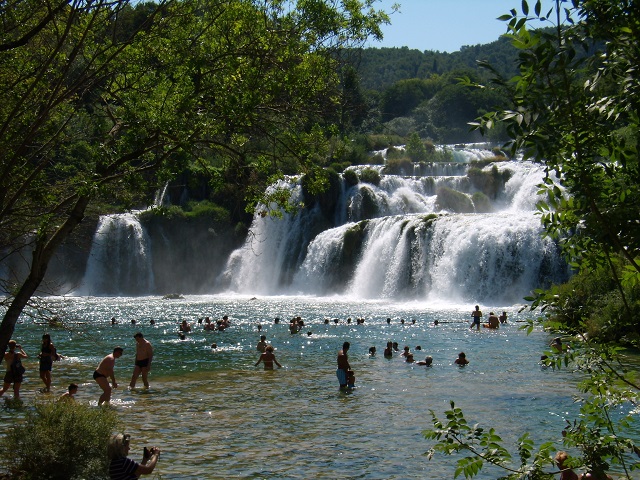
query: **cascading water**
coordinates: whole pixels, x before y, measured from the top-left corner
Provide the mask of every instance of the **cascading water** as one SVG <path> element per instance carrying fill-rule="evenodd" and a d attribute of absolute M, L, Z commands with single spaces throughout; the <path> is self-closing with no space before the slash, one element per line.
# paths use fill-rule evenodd
<path fill-rule="evenodd" d="M 106 215 L 101 217 L 94 237 L 82 285 L 77 293 L 83 295 L 116 295 L 125 294 L 130 295 L 147 294 L 154 291 L 154 278 L 150 255 L 150 240 L 138 219 L 136 213 Z"/>
<path fill-rule="evenodd" d="M 535 288 L 566 280 L 570 273 L 554 242 L 541 236 L 542 228 L 535 210 L 538 186 L 543 176 L 542 167 L 533 163 L 512 161 L 491 164 L 484 168 L 485 172 L 497 171 L 509 178 L 491 202 L 491 213 L 450 213 L 439 204 L 438 193 L 444 186 L 470 198 L 475 191 L 467 176 L 415 177 L 382 176 L 379 186 L 361 182 L 349 188 L 343 184 L 333 225 L 328 225 L 318 204 L 295 215 L 284 214 L 282 219 L 255 216 L 246 244 L 233 254 L 223 275 L 233 291 L 248 294 L 302 294 L 317 295 L 338 294 L 361 298 L 411 299 L 450 302 L 516 303 Z M 302 196 L 300 184 L 294 184 L 293 197 L 298 199 Z M 481 158 L 484 154 L 471 151 L 470 158 Z"/>

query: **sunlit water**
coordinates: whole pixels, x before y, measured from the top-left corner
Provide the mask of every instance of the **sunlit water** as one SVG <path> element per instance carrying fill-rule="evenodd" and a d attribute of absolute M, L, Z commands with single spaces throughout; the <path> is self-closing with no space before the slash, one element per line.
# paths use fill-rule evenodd
<path fill-rule="evenodd" d="M 81 384 L 77 400 L 95 405 L 101 391 L 91 376 L 100 359 L 118 345 L 126 349 L 116 365 L 117 388 L 111 401 L 133 438 L 132 452 L 141 452 L 144 445 L 158 445 L 163 452 L 155 476 L 168 479 L 225 478 L 299 479 L 306 478 L 429 479 L 453 478 L 456 458 L 437 456 L 430 461 L 425 454 L 432 444 L 421 433 L 431 425 L 430 409 L 441 417 L 451 400 L 464 409 L 469 422 L 491 426 L 511 444 L 528 430 L 536 441 L 558 438 L 566 418 L 573 418 L 578 410 L 572 399 L 576 377 L 568 371 L 544 370 L 537 364 L 551 337 L 538 329 L 529 335 L 519 329 L 524 318 L 515 307 L 481 306 L 486 318 L 490 310 L 509 312 L 509 323 L 496 331 L 469 329 L 471 305 L 437 307 L 421 304 L 392 304 L 332 298 L 274 297 L 267 298 L 192 296 L 174 301 L 156 298 L 74 298 L 53 301 L 65 326 L 51 328 L 24 317 L 14 335 L 30 356 L 22 392 L 27 408 L 42 386 L 36 370 L 41 334 L 48 332 L 65 359 L 53 365 L 54 396 L 62 393 L 70 382 Z M 134 332 L 142 331 L 155 348 L 150 390 L 128 390 L 135 352 Z M 344 341 L 352 342 L 348 357 L 357 377 L 355 390 L 340 393 L 335 373 L 337 352 Z M 430 354 L 435 360 L 431 369 L 406 363 L 398 353 L 390 360 L 381 355 L 387 340 L 410 346 L 419 360 Z M 284 369 L 267 372 L 253 365 L 257 361 L 258 323 Z M 205 331 L 196 320 L 207 315 L 214 320 L 227 314 L 233 325 L 224 332 Z M 288 319 L 299 314 L 307 325 L 300 334 L 289 334 Z M 180 341 L 177 325 L 183 318 L 194 324 L 193 332 Z M 24 413 L 11 409 L 0 410 L 3 423 L 13 422 Z M 452 365 L 459 351 L 464 351 L 471 363 L 463 369 Z M 497 478 L 497 472 L 488 468 L 479 478 Z M 370 345 L 378 349 L 375 358 L 368 355 Z M 120 324 L 111 327 L 110 317 L 115 316 Z M 358 317 L 365 317 L 364 325 L 355 325 Z"/>

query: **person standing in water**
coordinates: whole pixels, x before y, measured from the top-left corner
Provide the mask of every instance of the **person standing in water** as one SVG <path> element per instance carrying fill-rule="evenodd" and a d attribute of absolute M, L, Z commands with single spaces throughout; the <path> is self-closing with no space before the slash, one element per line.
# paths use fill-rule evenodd
<path fill-rule="evenodd" d="M 350 342 L 344 342 L 342 349 L 338 352 L 337 361 L 337 367 L 336 374 L 340 384 L 340 389 L 346 389 L 348 385 L 348 379 L 349 375 L 348 373 L 351 369 L 350 365 L 348 361 L 348 357 L 347 353 L 350 347 Z"/>
<path fill-rule="evenodd" d="M 470 326 L 470 330 L 471 329 L 475 326 L 478 331 L 480 328 L 481 318 L 483 314 L 482 313 L 479 308 L 479 305 L 476 305 L 474 310 L 471 315 L 473 318 L 473 320 Z"/>
<path fill-rule="evenodd" d="M 264 365 L 264 370 L 274 370 L 273 366 L 274 362 L 280 369 L 283 366 L 277 361 L 275 356 L 273 352 L 274 350 L 273 346 L 269 345 L 265 348 L 264 354 L 262 353 L 259 359 L 254 366 L 258 366 L 262 361 Z"/>
<path fill-rule="evenodd" d="M 8 350 L 4 355 L 4 359 L 6 367 L 6 372 L 4 378 L 4 382 L 2 390 L 0 390 L 0 396 L 2 396 L 9 388 L 13 383 L 14 400 L 19 400 L 19 392 L 23 379 L 23 375 L 25 370 L 20 361 L 24 358 L 28 358 L 21 345 L 17 344 L 15 340 L 10 340 L 8 343 Z"/>
<path fill-rule="evenodd" d="M 52 367 L 53 361 L 57 359 L 57 353 L 55 347 L 51 341 L 51 338 L 49 334 L 44 334 L 42 337 L 42 342 L 41 351 L 39 355 L 39 374 L 45 386 L 42 390 L 43 393 L 50 391 L 52 380 Z"/>
<path fill-rule="evenodd" d="M 143 383 L 145 388 L 149 389 L 148 374 L 150 372 L 153 355 L 153 348 L 150 342 L 146 340 L 140 331 L 133 336 L 136 342 L 136 356 L 133 374 L 131 379 L 130 386 L 131 389 L 135 388 L 138 377 L 142 374 Z"/>
<path fill-rule="evenodd" d="M 94 372 L 93 377 L 103 391 L 103 392 L 98 401 L 98 405 L 101 405 L 106 402 L 109 402 L 111 397 L 112 387 L 116 389 L 118 385 L 116 381 L 114 372 L 115 360 L 121 357 L 123 353 L 123 348 L 117 347 L 113 349 L 113 353 L 108 355 L 103 358 Z M 111 378 L 112 386 L 109 385 L 108 378 Z"/>

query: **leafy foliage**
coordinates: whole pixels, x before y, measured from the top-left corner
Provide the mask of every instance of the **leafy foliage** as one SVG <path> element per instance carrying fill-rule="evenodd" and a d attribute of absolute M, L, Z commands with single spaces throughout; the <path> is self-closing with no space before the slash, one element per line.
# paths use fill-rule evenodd
<path fill-rule="evenodd" d="M 264 194 L 266 186 L 288 174 L 311 172 L 321 167 L 319 160 L 330 158 L 332 137 L 358 121 L 362 100 L 345 54 L 371 37 L 380 38 L 380 24 L 388 21 L 388 15 L 373 8 L 373 0 L 341 2 L 299 2 L 291 9 L 279 0 L 257 2 L 250 0 L 161 0 L 157 3 L 143 3 L 126 0 L 49 2 L 24 0 L 4 9 L 0 40 L 0 253 L 26 259 L 28 275 L 4 279 L 3 290 L 14 293 L 0 328 L 0 350 L 4 350 L 21 311 L 41 285 L 54 251 L 67 239 L 88 212 L 101 213 L 100 205 L 115 204 L 130 208 L 141 204 L 157 187 L 186 169 L 210 176 L 210 188 L 223 191 L 207 198 L 227 209 L 235 220 L 259 204 L 289 205 L 285 188 Z M 310 185 L 315 192 L 323 185 L 321 175 Z"/>
<path fill-rule="evenodd" d="M 546 235 L 558 242 L 577 273 L 569 284 L 537 291 L 528 299 L 530 312 L 541 311 L 543 315 L 522 327 L 530 332 L 539 322 L 552 330 L 570 332 L 580 337 L 571 350 L 545 352 L 547 366 L 554 368 L 575 368 L 586 375 L 579 385 L 580 416 L 566 425 L 561 442 L 580 453 L 568 463 L 575 468 L 582 468 L 593 478 L 603 479 L 614 465 L 627 479 L 640 465 L 632 455 L 640 453 L 633 440 L 637 430 L 637 405 L 640 398 L 640 387 L 635 372 L 625 364 L 622 349 L 607 341 L 621 341 L 623 332 L 630 333 L 637 309 L 640 249 L 638 150 L 640 80 L 634 73 L 640 57 L 639 36 L 640 12 L 634 2 L 606 0 L 556 0 L 550 11 L 543 11 L 540 0 L 531 7 L 523 0 L 521 15 L 515 9 L 500 18 L 508 24 L 510 42 L 519 50 L 519 74 L 507 81 L 494 69 L 494 86 L 513 102 L 512 108 L 486 113 L 475 125 L 483 134 L 500 123 L 512 138 L 511 151 L 544 163 L 547 175 L 539 189 L 544 199 L 537 204 Z M 438 441 L 433 450 L 446 453 L 471 452 L 471 456 L 460 461 L 457 472 L 473 478 L 487 461 L 511 473 L 505 478 L 547 478 L 554 472 L 542 470 L 550 463 L 551 442 L 540 445 L 535 456 L 532 443 L 524 436 L 519 443 L 520 467 L 508 463 L 509 456 L 499 447 L 495 458 L 479 447 L 484 430 L 467 427 L 463 413 L 453 408 L 445 413 L 450 422 L 443 424 L 433 415 L 434 430 L 427 431 L 427 437 Z M 527 27 L 534 22 L 551 22 L 551 30 L 531 30 Z M 479 87 L 468 79 L 467 85 Z M 499 437 L 490 438 L 500 445 Z"/>
<path fill-rule="evenodd" d="M 106 449 L 109 437 L 118 426 L 116 414 L 112 409 L 98 409 L 72 402 L 48 402 L 36 404 L 34 409 L 28 411 L 25 422 L 13 426 L 0 441 L 0 456 L 2 462 L 16 479 L 82 479 L 86 478 L 99 479 L 107 478 L 108 464 Z"/>

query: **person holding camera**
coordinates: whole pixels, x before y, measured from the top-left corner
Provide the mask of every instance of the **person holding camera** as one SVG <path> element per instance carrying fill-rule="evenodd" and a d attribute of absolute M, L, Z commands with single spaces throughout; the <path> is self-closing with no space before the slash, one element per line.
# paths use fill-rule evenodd
<path fill-rule="evenodd" d="M 143 458 L 141 463 L 136 462 L 128 457 L 130 445 L 130 435 L 120 433 L 111 436 L 108 445 L 108 453 L 110 461 L 109 469 L 109 473 L 111 480 L 134 480 L 138 479 L 140 475 L 151 474 L 155 468 L 161 451 L 156 447 L 144 448 Z"/>
<path fill-rule="evenodd" d="M 2 396 L 9 388 L 13 383 L 14 400 L 19 400 L 19 392 L 25 370 L 21 362 L 22 358 L 28 358 L 21 345 L 17 344 L 15 340 L 10 340 L 8 343 L 8 350 L 4 355 L 4 359 L 6 366 L 6 370 L 3 387 L 0 391 L 0 396 Z"/>

